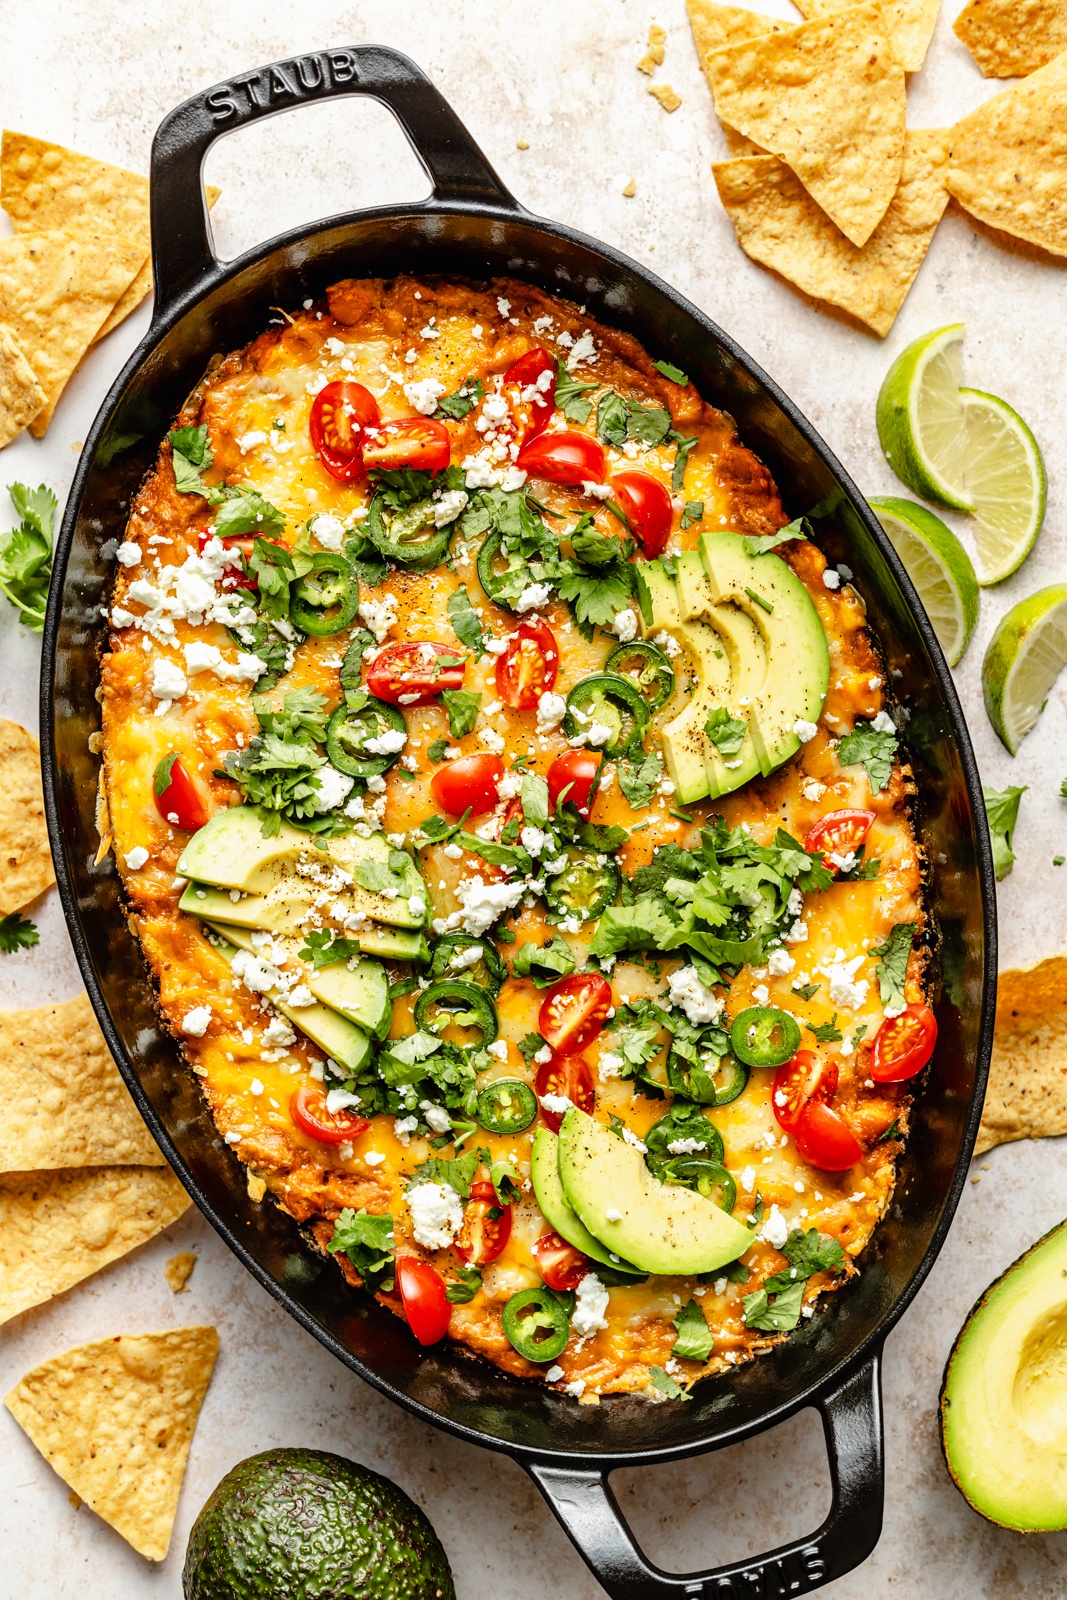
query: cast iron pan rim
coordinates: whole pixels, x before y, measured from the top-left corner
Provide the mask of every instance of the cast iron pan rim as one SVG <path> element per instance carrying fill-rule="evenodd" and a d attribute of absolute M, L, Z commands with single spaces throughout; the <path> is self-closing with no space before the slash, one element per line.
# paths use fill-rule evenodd
<path fill-rule="evenodd" d="M 89 431 L 69 495 L 56 548 L 42 647 L 40 722 L 45 809 L 59 893 L 75 954 L 101 1029 L 142 1116 L 194 1203 L 249 1272 L 290 1315 L 350 1370 L 425 1423 L 523 1462 L 568 1466 L 582 1460 L 603 1471 L 686 1458 L 740 1442 L 782 1422 L 815 1402 L 878 1355 L 886 1338 L 916 1296 L 940 1252 L 957 1209 L 977 1133 L 992 1044 L 996 962 L 996 907 L 992 861 L 980 780 L 964 716 L 947 663 L 909 577 L 873 512 L 837 459 L 796 405 L 732 338 L 668 284 L 615 249 L 575 229 L 543 219 L 521 208 L 431 199 L 420 203 L 362 209 L 290 230 L 224 264 L 180 298 L 165 317 L 153 323 L 111 387 Z M 959 752 L 975 827 L 985 943 L 983 1011 L 973 1093 L 965 1130 L 937 1228 L 907 1285 L 858 1349 L 801 1392 L 758 1417 L 706 1439 L 615 1454 L 541 1450 L 502 1439 L 455 1420 L 397 1389 L 354 1356 L 295 1302 L 255 1260 L 225 1217 L 218 1213 L 189 1172 L 141 1086 L 100 991 L 82 928 L 60 824 L 57 758 L 53 739 L 55 666 L 63 591 L 77 515 L 98 443 L 125 388 L 167 333 L 210 293 L 275 252 L 324 233 L 375 220 L 416 221 L 429 216 L 480 217 L 579 245 L 623 275 L 642 279 L 728 354 L 784 413 L 845 492 L 903 592 L 914 625 L 926 644 Z M 567 294 L 569 286 L 563 282 L 554 292 Z"/>

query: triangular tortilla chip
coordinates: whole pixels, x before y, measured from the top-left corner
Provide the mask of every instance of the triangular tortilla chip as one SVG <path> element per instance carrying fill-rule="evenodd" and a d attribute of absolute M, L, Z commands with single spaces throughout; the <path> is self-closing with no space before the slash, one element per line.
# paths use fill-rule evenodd
<path fill-rule="evenodd" d="M 137 1336 L 123 1335 L 73 1349 L 31 1370 L 5 1398 L 6 1407 L 56 1473 L 89 1506 L 146 1558 L 160 1562 L 167 1554 L 190 1445 L 218 1351 L 218 1335 L 213 1327 L 199 1326 Z"/>
<path fill-rule="evenodd" d="M 1067 955 L 1056 955 L 1023 969 L 1010 969 L 999 973 L 994 1045 L 989 1080 L 975 1153 L 983 1153 L 996 1145 L 1020 1139 L 1067 1135 Z"/>
<path fill-rule="evenodd" d="M 887 27 L 899 59 L 906 72 L 915 72 L 922 68 L 935 27 L 941 0 L 883 0 L 883 8 Z M 842 0 L 794 0 L 798 8 L 808 19 L 824 15 L 829 11 L 842 9 Z M 1011 0 L 1014 5 L 1019 0 Z"/>
<path fill-rule="evenodd" d="M 1067 54 L 1065 50 L 1045 67 L 986 102 L 952 129 L 952 150 L 948 182 L 949 192 L 979 221 L 1058 255 L 1067 255 Z"/>
<path fill-rule="evenodd" d="M 741 247 L 753 259 L 779 273 L 809 295 L 842 308 L 882 336 L 888 332 L 913 282 L 947 203 L 948 130 L 908 131 L 901 184 L 884 218 L 864 248 L 858 250 L 831 223 L 786 165 L 771 155 L 735 160 L 712 166 L 720 197 L 734 224 Z"/>
<path fill-rule="evenodd" d="M 55 880 L 44 812 L 39 743 L 32 733 L 13 721 L 0 718 L 0 915 L 23 909 L 46 890 Z"/>
<path fill-rule="evenodd" d="M 37 1009 L 0 1012 L 0 1172 L 115 1165 L 165 1166 L 165 1162 L 120 1076 L 95 1019 L 86 993 L 66 1002 Z"/>
<path fill-rule="evenodd" d="M 1022 77 L 1040 69 L 1067 48 L 1067 0 L 969 0 L 953 24 L 954 31 L 971 53 L 984 76 L 991 78 Z"/>
<path fill-rule="evenodd" d="M 741 42 L 773 33 L 790 32 L 795 25 L 773 17 L 736 6 L 718 4 L 715 0 L 686 0 L 690 24 L 699 58 L 703 68 L 706 55 Z"/>
<path fill-rule="evenodd" d="M 788 164 L 820 206 L 855 245 L 864 245 L 886 212 L 899 183 L 903 157 L 905 122 L 905 78 L 884 24 L 880 0 L 865 0 L 864 4 L 836 12 L 783 33 L 763 36 L 705 57 L 719 118 Z"/>
<path fill-rule="evenodd" d="M 14 335 L 5 327 L 0 324 L 0 449 L 7 445 L 41 410 L 47 398 Z"/>
<path fill-rule="evenodd" d="M 0 1323 L 61 1293 L 131 1251 L 177 1220 L 191 1205 L 186 1192 L 168 1168 L 108 1167 L 0 1175 Z"/>

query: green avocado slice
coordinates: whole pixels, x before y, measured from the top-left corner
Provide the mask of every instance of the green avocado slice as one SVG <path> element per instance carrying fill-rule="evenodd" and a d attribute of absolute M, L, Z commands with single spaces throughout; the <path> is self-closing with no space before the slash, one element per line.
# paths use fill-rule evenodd
<path fill-rule="evenodd" d="M 595 1261 L 624 1272 L 629 1264 L 607 1249 L 583 1224 L 566 1199 L 559 1173 L 557 1136 L 546 1127 L 541 1127 L 535 1133 L 532 1147 L 530 1175 L 538 1205 L 550 1227 L 565 1241 Z"/>

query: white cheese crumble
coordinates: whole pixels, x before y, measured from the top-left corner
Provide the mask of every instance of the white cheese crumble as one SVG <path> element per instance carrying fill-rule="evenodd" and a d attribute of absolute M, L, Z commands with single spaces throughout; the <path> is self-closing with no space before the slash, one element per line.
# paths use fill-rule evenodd
<path fill-rule="evenodd" d="M 433 505 L 433 519 L 435 526 L 439 528 L 454 520 L 467 506 L 469 497 L 463 490 L 452 490 L 442 493 Z"/>
<path fill-rule="evenodd" d="M 418 1185 L 408 1193 L 407 1200 L 413 1223 L 413 1236 L 416 1242 L 428 1250 L 447 1249 L 459 1232 L 463 1221 L 463 1202 L 451 1185 L 428 1182 Z"/>
<path fill-rule="evenodd" d="M 637 629 L 637 615 L 631 607 L 615 613 L 614 624 L 614 631 L 621 642 L 626 643 L 630 642 L 636 637 Z"/>
<path fill-rule="evenodd" d="M 767 963 L 767 971 L 774 976 L 785 976 L 792 972 L 796 965 L 796 960 L 781 948 L 776 948 L 770 952 Z"/>
<path fill-rule="evenodd" d="M 138 871 L 145 865 L 149 858 L 149 851 L 144 846 L 135 846 L 125 855 L 125 866 L 132 871 Z"/>
<path fill-rule="evenodd" d="M 804 798 L 813 803 L 819 801 L 826 792 L 826 786 L 817 780 L 812 779 L 805 782 L 802 786 L 802 791 Z"/>
<path fill-rule="evenodd" d="M 326 1110 L 332 1116 L 343 1110 L 360 1105 L 361 1101 L 359 1096 L 341 1088 L 332 1088 L 327 1091 L 326 1098 Z"/>
<path fill-rule="evenodd" d="M 794 723 L 792 732 L 803 743 L 810 742 L 816 735 L 818 731 L 817 723 L 798 718 Z"/>
<path fill-rule="evenodd" d="M 827 566 L 822 576 L 822 581 L 824 585 L 828 590 L 835 591 L 839 589 L 841 584 L 841 578 L 837 571 Z"/>
<path fill-rule="evenodd" d="M 397 622 L 398 616 L 398 602 L 395 595 L 387 593 L 379 601 L 369 597 L 362 600 L 359 607 L 360 618 L 374 635 L 377 643 L 381 644 Z"/>
<path fill-rule="evenodd" d="M 182 1032 L 193 1037 L 202 1037 L 206 1032 L 212 1018 L 211 1008 L 207 1006 L 199 1006 L 189 1010 L 181 1021 Z"/>
<path fill-rule="evenodd" d="M 540 1104 L 544 1109 L 553 1114 L 562 1116 L 573 1107 L 573 1102 L 568 1096 L 546 1093 L 540 1097 Z"/>
<path fill-rule="evenodd" d="M 542 829 L 532 825 L 526 825 L 521 829 L 520 838 L 522 846 L 530 855 L 536 857 L 540 855 L 548 836 Z"/>
<path fill-rule="evenodd" d="M 142 558 L 141 548 L 135 542 L 125 541 L 118 546 L 116 553 L 116 558 L 123 567 L 130 568 L 139 564 Z"/>
<path fill-rule="evenodd" d="M 616 1222 L 622 1219 L 622 1212 L 616 1208 L 607 1208 L 605 1212 L 605 1218 L 610 1222 Z"/>
<path fill-rule="evenodd" d="M 341 549 L 345 531 L 344 525 L 340 518 L 328 513 L 320 513 L 309 520 L 309 531 L 323 548 L 330 551 L 337 551 Z"/>
<path fill-rule="evenodd" d="M 665 631 L 661 631 L 652 637 L 652 642 L 658 646 L 671 659 L 676 658 L 681 652 L 682 647 L 674 637 Z"/>
<path fill-rule="evenodd" d="M 539 733 L 546 733 L 553 730 L 561 723 L 566 711 L 566 701 L 563 695 L 546 690 L 540 697 L 537 706 L 537 729 Z"/>
<path fill-rule="evenodd" d="M 575 1305 L 571 1321 L 571 1331 L 580 1338 L 584 1338 L 607 1325 L 605 1314 L 609 1303 L 609 1292 L 595 1273 L 589 1272 L 582 1278 L 575 1291 Z"/>
<path fill-rule="evenodd" d="M 552 594 L 552 586 L 549 582 L 530 584 L 523 590 L 515 604 L 515 609 L 518 614 L 523 614 L 532 610 L 536 610 L 547 604 Z"/>
<path fill-rule="evenodd" d="M 296 1042 L 297 1035 L 286 1020 L 279 1015 L 273 1018 L 263 1032 L 263 1042 L 271 1047 L 278 1046 L 289 1046 Z"/>
<path fill-rule="evenodd" d="M 474 935 L 482 935 L 507 911 L 512 910 L 519 902 L 526 890 L 526 880 L 486 884 L 479 874 L 457 885 L 456 893 L 462 904 L 462 910 L 452 913 L 445 919 L 436 919 L 434 926 L 436 932 L 450 931 L 458 927 Z"/>
<path fill-rule="evenodd" d="M 324 813 L 332 810 L 341 805 L 348 797 L 354 785 L 355 779 L 328 764 L 317 770 L 315 775 L 318 785 L 318 792 L 315 799 L 315 809 L 317 813 Z"/>
<path fill-rule="evenodd" d="M 505 740 L 504 736 L 491 727 L 482 727 L 477 732 L 477 738 L 484 747 L 495 754 L 502 754 L 505 747 Z"/>
<path fill-rule="evenodd" d="M 407 730 L 389 728 L 376 737 L 369 738 L 364 741 L 364 749 L 375 755 L 392 755 L 402 750 L 407 741 Z"/>
<path fill-rule="evenodd" d="M 564 1375 L 564 1369 L 556 1363 L 545 1372 L 545 1381 L 550 1384 L 558 1382 Z"/>
<path fill-rule="evenodd" d="M 485 1047 L 487 1052 L 491 1055 L 495 1056 L 500 1062 L 506 1062 L 508 1057 L 508 1048 L 506 1040 L 502 1039 L 497 1039 Z M 471 947 L 476 957 L 480 953 L 476 947 Z M 466 954 L 471 952 L 463 952 Z"/>
<path fill-rule="evenodd" d="M 596 360 L 596 346 L 592 335 L 586 330 L 574 344 L 568 357 L 566 364 L 569 371 L 573 371 L 576 366 L 583 363 L 590 363 Z"/>
<path fill-rule="evenodd" d="M 740 1180 L 742 1188 L 746 1193 L 752 1193 L 755 1185 L 755 1171 L 753 1165 L 748 1165 L 742 1171 L 740 1175 Z"/>
<path fill-rule="evenodd" d="M 851 1010 L 859 1009 L 863 1005 L 870 987 L 869 980 L 855 979 L 855 974 L 866 958 L 866 953 L 862 952 L 850 959 L 846 959 L 842 950 L 838 949 L 832 961 L 815 969 L 829 980 L 829 997 L 832 1004 Z"/>
<path fill-rule="evenodd" d="M 695 1025 L 718 1022 L 724 1009 L 724 1002 L 702 983 L 693 965 L 687 965 L 670 974 L 668 981 L 670 1003 L 682 1009 L 690 1022 Z"/>
<path fill-rule="evenodd" d="M 403 385 L 404 395 L 415 411 L 423 415 L 430 416 L 437 408 L 437 401 L 446 392 L 445 387 L 437 378 L 429 377 L 421 380 L 408 382 Z"/>
<path fill-rule="evenodd" d="M 254 682 L 267 670 L 266 665 L 258 656 L 244 651 L 238 651 L 236 664 L 226 660 L 217 646 L 199 641 L 193 641 L 182 646 L 186 675 L 192 676 L 204 671 L 212 671 L 223 681 L 247 681 Z"/>
<path fill-rule="evenodd" d="M 406 1146 L 410 1141 L 411 1136 L 418 1129 L 418 1118 L 412 1115 L 395 1119 L 394 1124 L 394 1134 L 401 1144 Z"/>
<path fill-rule="evenodd" d="M 179 666 L 168 658 L 160 657 L 153 662 L 150 684 L 151 693 L 159 701 L 169 703 L 185 695 L 188 687 L 187 678 Z"/>
<path fill-rule="evenodd" d="M 778 1204 L 772 1204 L 758 1237 L 771 1244 L 774 1248 L 779 1249 L 786 1241 L 789 1235 L 789 1224 L 779 1209 Z"/>
<path fill-rule="evenodd" d="M 875 731 L 888 733 L 896 735 L 897 729 L 893 719 L 885 710 L 878 712 L 872 721 L 871 726 Z"/>

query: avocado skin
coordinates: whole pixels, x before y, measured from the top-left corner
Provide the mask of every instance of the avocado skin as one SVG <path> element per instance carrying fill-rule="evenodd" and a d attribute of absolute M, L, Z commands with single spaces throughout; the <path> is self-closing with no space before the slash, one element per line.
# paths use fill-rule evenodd
<path fill-rule="evenodd" d="M 385 1477 L 334 1454 L 311 1449 L 279 1448 L 242 1460 L 225 1476 L 204 1505 L 191 1531 L 183 1573 L 184 1600 L 313 1600 L 456 1600 L 448 1559 L 427 1517 L 403 1491 Z"/>

